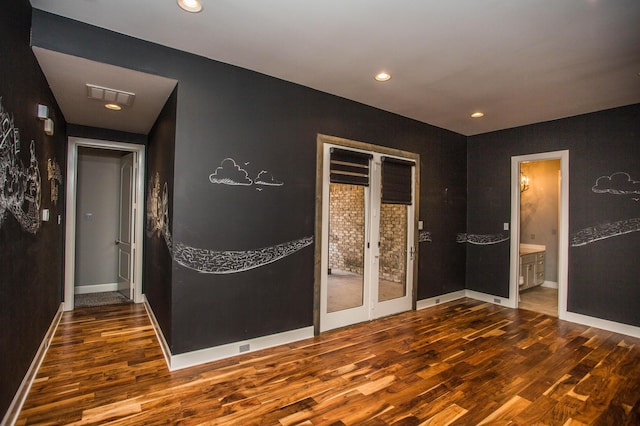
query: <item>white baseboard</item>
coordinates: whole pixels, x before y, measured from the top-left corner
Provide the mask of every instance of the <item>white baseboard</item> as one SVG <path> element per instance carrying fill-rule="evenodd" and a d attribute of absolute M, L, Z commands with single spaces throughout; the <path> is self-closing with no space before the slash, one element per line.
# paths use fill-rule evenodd
<path fill-rule="evenodd" d="M 559 311 L 559 319 L 580 324 L 634 337 L 640 338 L 640 327 L 603 319 L 573 312 L 563 312 Z M 477 300 L 509 307 L 508 303 L 510 299 L 474 291 L 472 290 L 465 290 L 465 297 L 471 298 Z"/>
<path fill-rule="evenodd" d="M 503 306 L 510 307 L 510 299 L 505 297 L 492 295 L 467 289 L 465 292 L 465 297 L 466 297 L 481 301 L 495 304 Z"/>
<path fill-rule="evenodd" d="M 629 325 L 582 314 L 571 312 L 566 312 L 560 319 L 580 324 L 605 330 L 638 338 L 640 338 L 640 327 Z"/>
<path fill-rule="evenodd" d="M 465 289 L 457 291 L 438 296 L 420 300 L 417 301 L 416 305 L 416 309 L 418 310 L 444 303 L 460 299 L 465 297 Z"/>
<path fill-rule="evenodd" d="M 145 297 L 144 303 L 163 351 L 167 365 L 170 371 L 174 371 L 238 355 L 242 353 L 247 353 L 276 346 L 282 345 L 309 338 L 314 337 L 314 328 L 311 326 L 279 333 L 212 347 L 176 355 L 172 355 L 169 347 L 164 337 L 151 307 Z"/>
<path fill-rule="evenodd" d="M 314 330 L 313 326 L 297 329 L 275 334 L 255 338 L 231 343 L 186 353 L 171 356 L 170 370 L 173 371 L 213 361 L 231 357 L 241 354 L 286 344 L 313 337 Z M 246 347 L 248 350 L 240 351 L 240 347 Z"/>
<path fill-rule="evenodd" d="M 544 281 L 544 283 L 540 286 L 542 287 L 549 288 L 558 289 L 559 287 L 557 282 L 549 281 Z"/>
<path fill-rule="evenodd" d="M 0 423 L 2 425 L 11 425 L 15 424 L 41 364 L 49 347 L 63 313 L 63 304 L 61 303 L 27 371 L 4 417 Z"/>
<path fill-rule="evenodd" d="M 158 322 L 152 309 L 147 300 L 146 295 L 143 294 L 143 303 L 152 324 L 154 331 L 159 342 L 168 368 L 171 370 L 171 353 L 170 349 L 162 332 Z"/>
<path fill-rule="evenodd" d="M 84 294 L 105 292 L 112 291 L 118 291 L 118 283 L 104 283 L 106 284 L 83 285 L 74 287 L 74 294 Z"/>

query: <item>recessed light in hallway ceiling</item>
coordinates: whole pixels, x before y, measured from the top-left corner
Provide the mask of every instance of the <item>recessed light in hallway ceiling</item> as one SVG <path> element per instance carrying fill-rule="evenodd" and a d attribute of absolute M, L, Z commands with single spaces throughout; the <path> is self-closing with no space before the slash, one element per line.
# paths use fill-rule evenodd
<path fill-rule="evenodd" d="M 471 117 L 474 118 L 480 118 L 484 116 L 484 113 L 477 111 L 479 112 L 475 112 L 471 114 Z"/>
<path fill-rule="evenodd" d="M 388 73 L 383 71 L 383 72 L 378 73 L 374 78 L 375 78 L 375 80 L 382 82 L 387 81 L 391 79 L 391 75 Z"/>
<path fill-rule="evenodd" d="M 188 12 L 195 13 L 196 13 L 200 12 L 203 8 L 202 4 L 201 4 L 200 0 L 177 0 L 179 7 Z"/>

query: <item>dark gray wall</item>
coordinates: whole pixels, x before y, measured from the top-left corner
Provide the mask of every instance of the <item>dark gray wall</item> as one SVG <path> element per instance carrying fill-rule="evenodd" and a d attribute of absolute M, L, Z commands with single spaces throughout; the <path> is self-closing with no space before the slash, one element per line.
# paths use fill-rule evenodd
<path fill-rule="evenodd" d="M 179 81 L 176 116 L 173 204 L 173 240 L 192 247 L 215 250 L 251 250 L 314 235 L 316 135 L 320 133 L 417 152 L 421 155 L 421 218 L 433 236 L 433 242 L 420 244 L 418 296 L 422 298 L 464 288 L 465 247 L 455 243 L 455 234 L 464 230 L 466 218 L 466 140 L 464 136 L 274 78 L 142 41 L 42 12 L 36 11 L 33 22 L 33 43 L 38 46 L 98 61 L 173 78 Z M 307 247 L 279 261 L 247 272 L 223 275 L 204 274 L 184 268 L 174 262 L 171 289 L 171 345 L 173 354 L 312 325 L 314 248 Z M 213 184 L 207 179 L 226 158 L 232 158 L 254 178 L 262 170 L 267 170 L 285 184 L 279 187 L 233 186 Z"/>
<path fill-rule="evenodd" d="M 146 135 L 93 127 L 73 124 L 67 124 L 67 135 L 69 136 L 92 139 L 121 142 L 136 144 L 146 145 L 147 141 L 147 137 Z"/>
<path fill-rule="evenodd" d="M 638 147 L 640 136 L 640 104 L 589 114 L 470 137 L 468 144 L 468 233 L 499 233 L 503 222 L 510 222 L 510 162 L 512 156 L 569 149 L 569 176 L 569 225 L 572 242 L 577 244 L 588 228 L 613 229 L 637 231 L 640 220 L 640 187 L 640 157 Z M 568 311 L 633 325 L 640 326 L 640 310 L 637 305 L 640 295 L 640 271 L 637 266 L 637 254 L 640 247 L 640 232 L 629 233 L 569 247 Z M 467 288 L 504 297 L 508 297 L 509 271 L 509 243 L 505 242 L 491 246 L 469 246 L 467 252 Z M 596 192 L 592 189 L 599 177 L 606 177 L 599 183 L 604 184 L 615 172 L 626 172 L 632 181 L 624 177 L 624 182 L 615 181 L 610 192 Z"/>
<path fill-rule="evenodd" d="M 147 150 L 147 178 L 146 201 L 151 198 L 157 175 L 162 197 L 165 181 L 167 185 L 169 222 L 167 226 L 168 234 L 164 236 L 161 230 L 153 230 L 153 220 L 157 215 L 150 211 L 149 201 L 145 203 L 147 218 L 146 222 L 143 282 L 143 290 L 149 303 L 152 307 L 157 321 L 170 348 L 172 348 L 172 260 L 167 239 L 172 234 L 173 214 L 174 168 L 177 92 L 175 88 L 163 108 L 149 134 Z"/>
<path fill-rule="evenodd" d="M 60 304 L 62 295 L 63 233 L 62 225 L 57 225 L 57 215 L 61 215 L 64 224 L 64 180 L 58 188 L 58 201 L 54 204 L 51 200 L 51 186 L 47 172 L 47 159 L 55 159 L 64 175 L 65 168 L 65 121 L 29 46 L 31 8 L 28 1 L 22 0 L 3 3 L 0 19 L 0 93 L 2 108 L 13 118 L 15 127 L 19 129 L 20 152 L 15 159 L 15 166 L 26 172 L 30 163 L 30 142 L 34 140 L 40 178 L 41 208 L 50 208 L 51 222 L 42 223 L 35 234 L 25 231 L 9 210 L 5 210 L 0 229 L 0 360 L 0 418 L 4 416 Z M 54 120 L 55 136 L 44 135 L 43 124 L 36 116 L 37 103 L 49 106 L 49 116 Z M 7 151 L 0 148 L 0 157 L 5 168 Z"/>

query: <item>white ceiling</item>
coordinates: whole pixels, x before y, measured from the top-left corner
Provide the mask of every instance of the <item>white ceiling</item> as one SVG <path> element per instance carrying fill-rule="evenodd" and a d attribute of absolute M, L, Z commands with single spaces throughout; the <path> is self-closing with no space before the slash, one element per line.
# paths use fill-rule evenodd
<path fill-rule="evenodd" d="M 317 1 L 287 0 L 203 0 L 204 11 L 190 15 L 178 8 L 175 0 L 30 0 L 34 7 L 115 31 L 263 73 L 350 99 L 467 135 L 476 134 L 626 105 L 640 103 L 640 1 L 636 0 L 332 0 Z M 392 79 L 384 83 L 374 82 L 373 75 L 383 69 L 392 74 Z M 75 114 L 61 105 L 67 121 L 76 122 Z M 140 93 L 147 82 L 142 79 L 130 91 Z M 484 111 L 485 117 L 473 120 L 469 115 L 476 110 Z M 48 79 L 52 71 L 48 65 L 43 67 Z M 106 82 L 92 81 L 98 85 L 110 87 Z M 58 100 L 55 84 L 49 81 Z M 139 95 L 135 102 L 144 102 Z"/>
<path fill-rule="evenodd" d="M 178 81 L 101 63 L 40 48 L 33 46 L 33 50 L 67 122 L 81 125 L 119 130 L 134 133 L 147 134 L 155 122 L 159 114 Z M 136 94 L 132 106 L 123 106 L 123 111 L 111 111 L 104 107 L 105 102 L 89 99 L 87 93 L 86 83 Z"/>

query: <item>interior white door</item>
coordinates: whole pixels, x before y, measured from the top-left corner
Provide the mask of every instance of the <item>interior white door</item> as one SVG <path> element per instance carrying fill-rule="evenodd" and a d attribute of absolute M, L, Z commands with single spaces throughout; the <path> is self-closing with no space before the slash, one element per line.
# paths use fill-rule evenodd
<path fill-rule="evenodd" d="M 134 245 L 132 240 L 133 230 L 134 205 L 133 201 L 134 167 L 134 159 L 135 153 L 129 153 L 120 158 L 120 199 L 119 222 L 119 233 L 115 242 L 117 246 L 118 256 L 118 291 L 129 299 L 133 299 L 133 288 L 132 283 L 133 269 L 132 254 L 133 256 Z"/>
<path fill-rule="evenodd" d="M 413 257 L 413 226 L 414 220 L 413 205 L 401 205 L 382 203 L 381 192 L 381 154 L 370 152 L 369 171 L 369 185 L 346 184 L 330 182 L 331 145 L 325 143 L 324 154 L 323 216 L 321 293 L 320 304 L 320 332 L 381 317 L 412 309 Z M 415 174 L 412 168 L 411 175 L 411 191 L 413 195 Z M 337 229 L 348 227 L 348 233 Z M 335 252 L 342 252 L 338 257 Z"/>
<path fill-rule="evenodd" d="M 410 310 L 412 306 L 413 264 L 415 251 L 413 234 L 414 212 L 413 197 L 411 204 L 404 204 L 385 202 L 381 196 L 381 172 L 380 155 L 374 154 L 372 189 L 375 193 L 372 197 L 372 219 L 371 230 L 373 252 L 372 257 L 371 290 L 372 288 L 371 315 L 372 319 Z M 415 175 L 414 168 L 411 168 L 411 191 L 413 195 Z"/>

